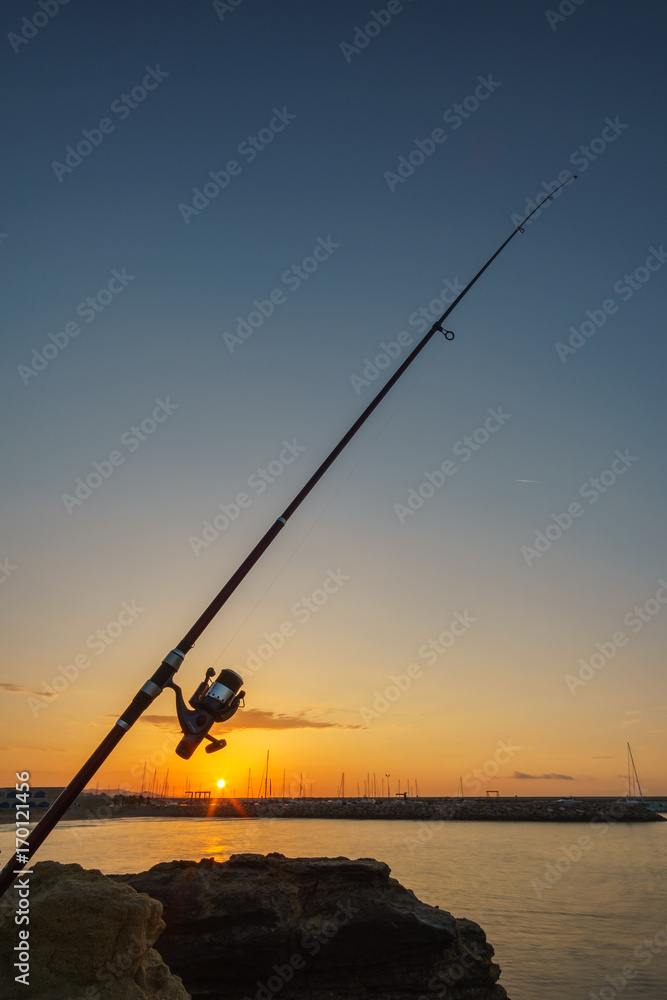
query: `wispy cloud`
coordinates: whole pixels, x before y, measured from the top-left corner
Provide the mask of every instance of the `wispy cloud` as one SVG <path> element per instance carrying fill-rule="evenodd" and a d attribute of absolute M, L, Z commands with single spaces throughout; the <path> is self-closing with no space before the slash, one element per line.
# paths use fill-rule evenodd
<path fill-rule="evenodd" d="M 326 721 L 311 718 L 304 712 L 292 715 L 268 712 L 256 709 L 247 709 L 239 717 L 235 728 L 256 729 L 254 728 L 269 729 L 332 728 L 349 729 L 360 729 L 365 728 L 358 724 L 349 724 L 332 721 Z"/>
<path fill-rule="evenodd" d="M 40 697 L 49 698 L 55 697 L 58 695 L 45 692 L 39 692 L 35 690 L 26 688 L 20 685 L 13 683 L 4 682 L 0 684 L 0 690 L 3 690 L 9 693 L 29 695 L 35 695 Z"/>
<path fill-rule="evenodd" d="M 69 752 L 69 748 L 57 747 L 13 746 L 0 746 L 0 752 L 11 752 L 24 751 L 49 753 L 58 752 Z"/>
<path fill-rule="evenodd" d="M 329 728 L 352 729 L 361 729 L 363 726 L 314 719 L 303 713 L 291 715 L 270 712 L 257 709 L 246 709 L 235 716 L 232 725 L 233 730 L 263 729 L 268 730 L 279 730 L 312 728 L 317 729 Z M 142 720 L 158 727 L 178 728 L 177 718 L 173 716 L 151 715 L 145 715 Z"/>
<path fill-rule="evenodd" d="M 538 775 L 529 774 L 524 772 L 514 771 L 512 778 L 524 780 L 575 780 L 573 776 L 555 773 L 551 773 Z"/>

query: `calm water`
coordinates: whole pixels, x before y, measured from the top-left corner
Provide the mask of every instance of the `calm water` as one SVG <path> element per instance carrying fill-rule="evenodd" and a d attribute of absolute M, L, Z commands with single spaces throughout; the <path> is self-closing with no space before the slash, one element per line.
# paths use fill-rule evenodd
<path fill-rule="evenodd" d="M 407 821 L 168 819 L 146 818 L 61 823 L 37 855 L 36 860 L 56 859 L 109 873 L 140 872 L 163 860 L 212 858 L 225 861 L 232 853 L 278 851 L 288 856 L 318 856 L 373 857 L 388 863 L 395 877 L 424 901 L 481 923 L 496 951 L 496 958 L 503 970 L 501 980 L 513 1000 L 591 1000 L 591 996 L 611 1000 L 620 993 L 624 1000 L 667 1000 L 667 878 L 665 872 L 667 824 L 613 825 L 604 836 L 587 824 L 475 823 L 425 824 Z M 543 880 L 547 864 L 562 868 L 559 880 L 538 897 L 530 880 Z M 11 827 L 0 827 L 0 845 L 5 859 L 12 854 Z M 576 859 L 576 841 L 586 834 L 591 846 L 574 862 L 565 859 L 564 848 Z M 623 967 L 631 962 L 639 972 L 622 988 Z M 650 942 L 653 951 L 633 952 L 644 941 Z M 423 830 L 433 835 L 423 843 L 418 838 Z"/>

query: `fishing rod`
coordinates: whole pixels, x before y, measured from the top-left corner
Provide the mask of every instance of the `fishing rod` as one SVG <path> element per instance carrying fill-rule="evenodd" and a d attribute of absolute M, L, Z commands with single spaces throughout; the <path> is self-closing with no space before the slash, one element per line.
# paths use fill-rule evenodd
<path fill-rule="evenodd" d="M 443 327 L 443 323 L 499 255 L 518 233 L 523 233 L 525 223 L 564 186 L 577 178 L 573 175 L 557 187 L 525 217 L 453 301 L 377 394 L 308 480 L 292 501 L 266 532 L 174 649 L 169 652 L 155 672 L 137 693 L 107 735 L 41 819 L 27 838 L 17 837 L 17 852 L 0 873 L 0 897 L 4 893 L 86 786 L 126 733 L 165 688 L 175 690 L 178 720 L 183 736 L 175 751 L 182 759 L 189 759 L 204 739 L 210 742 L 205 751 L 209 753 L 225 748 L 226 742 L 208 734 L 214 724 L 228 721 L 244 703 L 243 679 L 234 670 L 223 668 L 216 680 L 211 680 L 216 670 L 208 668 L 204 679 L 186 705 L 181 689 L 174 681 L 174 677 L 188 652 L 325 473 L 436 333 L 442 333 L 449 342 L 455 338 L 454 332 Z"/>

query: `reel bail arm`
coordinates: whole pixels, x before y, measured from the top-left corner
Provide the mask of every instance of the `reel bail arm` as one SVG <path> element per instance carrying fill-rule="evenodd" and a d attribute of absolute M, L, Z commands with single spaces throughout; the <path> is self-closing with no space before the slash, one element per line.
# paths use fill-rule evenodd
<path fill-rule="evenodd" d="M 183 736 L 175 751 L 177 755 L 188 760 L 204 738 L 210 743 L 205 752 L 210 753 L 223 749 L 226 745 L 226 741 L 216 739 L 208 733 L 213 724 L 224 722 L 231 718 L 239 707 L 243 707 L 245 694 L 241 688 L 243 681 L 239 674 L 229 668 L 223 668 L 215 681 L 210 681 L 216 671 L 212 668 L 208 668 L 204 680 L 200 683 L 189 701 L 191 708 L 187 707 L 180 687 L 171 679 L 164 685 L 174 690 L 178 720 Z"/>

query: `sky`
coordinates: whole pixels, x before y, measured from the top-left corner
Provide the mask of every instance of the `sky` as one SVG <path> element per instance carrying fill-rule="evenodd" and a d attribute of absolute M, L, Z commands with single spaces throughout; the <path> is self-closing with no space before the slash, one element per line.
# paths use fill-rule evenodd
<path fill-rule="evenodd" d="M 435 0 L 180 3 L 170 0 L 92 5 L 8 0 L 2 6 L 4 135 L 0 248 L 3 282 L 2 393 L 3 462 L 0 607 L 3 613 L 0 785 L 27 769 L 34 785 L 65 785 L 153 672 L 435 319 L 527 214 L 563 181 L 569 181 L 520 232 L 447 320 L 455 340 L 433 339 L 301 507 L 186 658 L 176 678 L 189 698 L 209 667 L 235 669 L 244 677 L 247 707 L 213 733 L 228 740 L 225 751 L 179 759 L 173 692 L 161 694 L 100 769 L 99 787 L 140 790 L 144 772 L 175 787 L 212 788 L 220 778 L 237 797 L 257 788 L 268 750 L 273 791 L 306 787 L 315 795 L 362 792 L 367 774 L 430 795 L 474 794 L 621 795 L 627 790 L 626 742 L 631 742 L 646 792 L 665 794 L 667 751 L 664 387 L 667 287 L 664 166 L 664 4 L 601 2 L 441 4 Z"/>

